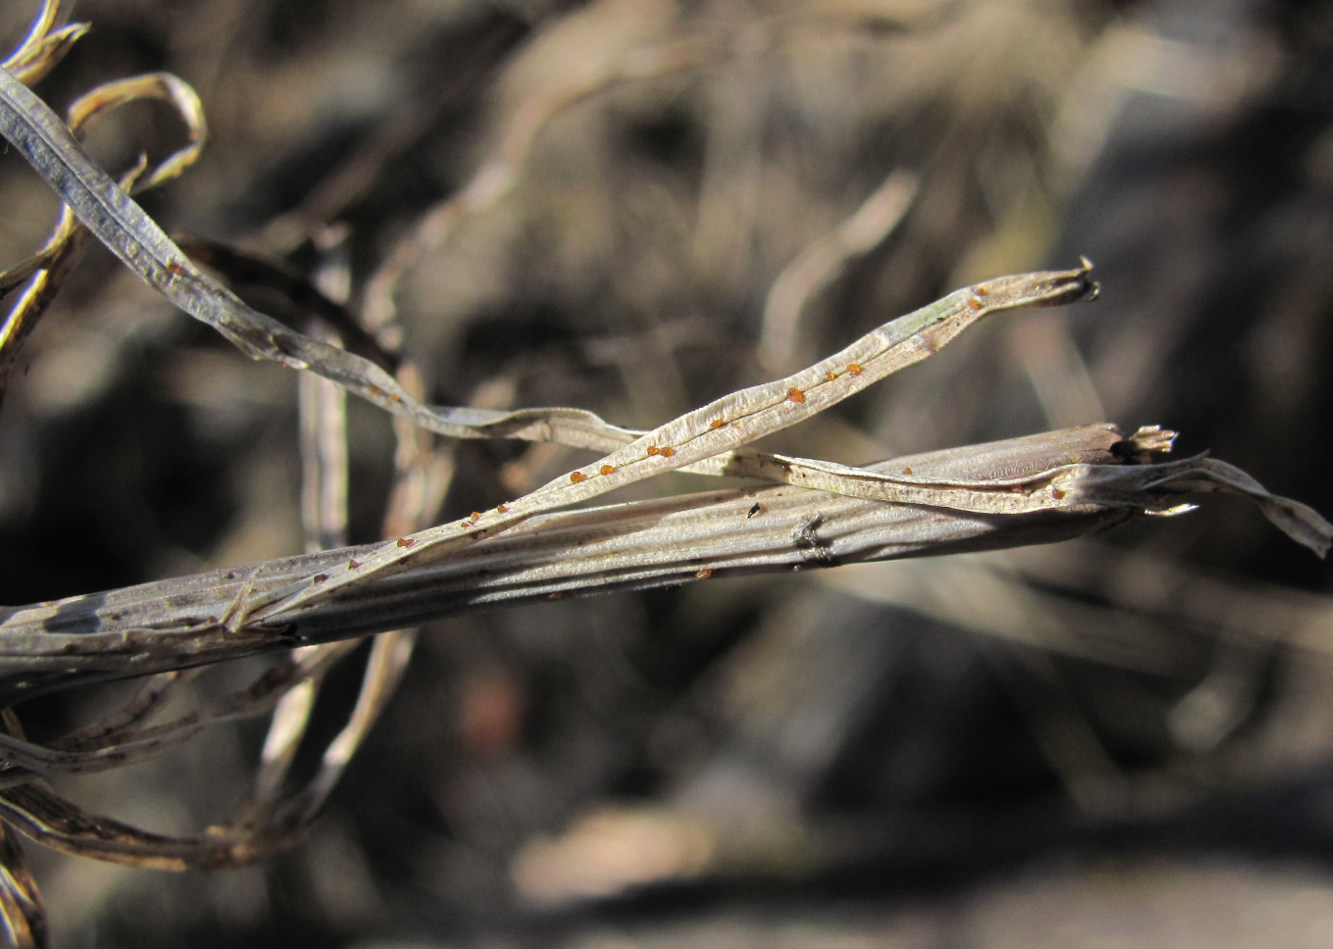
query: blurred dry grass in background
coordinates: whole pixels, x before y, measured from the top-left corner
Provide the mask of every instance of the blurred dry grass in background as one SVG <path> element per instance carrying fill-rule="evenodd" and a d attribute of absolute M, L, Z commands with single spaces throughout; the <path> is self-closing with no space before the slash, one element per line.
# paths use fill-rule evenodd
<path fill-rule="evenodd" d="M 406 270 L 395 300 L 406 351 L 422 366 L 430 401 L 496 407 L 577 404 L 620 424 L 646 426 L 827 352 L 887 318 L 979 277 L 1093 258 L 1104 291 L 1099 304 L 996 324 L 779 442 L 793 451 L 852 463 L 1100 419 L 1180 428 L 1184 453 L 1207 446 L 1281 493 L 1333 511 L 1327 448 L 1333 263 L 1333 4 L 1262 2 L 825 2 L 450 0 L 84 0 L 75 12 L 94 28 L 38 92 L 55 104 L 107 79 L 156 68 L 178 73 L 201 93 L 213 137 L 200 163 L 146 206 L 169 229 L 248 247 L 310 269 L 330 245 L 350 263 L 352 299 L 374 308 L 365 283 L 424 212 L 498 157 L 518 174 L 513 191 L 472 213 L 438 218 L 439 238 Z M 58 938 L 72 945 L 277 945 L 676 946 L 1326 945 L 1333 932 L 1333 672 L 1328 570 L 1241 505 L 1047 549 L 722 582 L 455 618 L 428 628 L 405 683 L 307 842 L 265 867 L 175 876 L 33 853 Z M 247 361 L 92 252 L 35 334 L 0 415 L 0 603 L 26 603 L 299 550 L 294 374 Z M 85 804 L 167 831 L 199 826 L 243 794 L 261 730 L 218 728 L 182 752 L 80 785 Z M 574 455 L 552 448 L 470 443 L 458 447 L 447 515 L 495 504 L 563 469 Z M 375 539 L 394 450 L 386 418 L 352 406 L 353 541 Z M 0 259 L 19 260 L 43 241 L 56 202 L 12 153 L 0 157 Z M 142 148 L 173 149 L 179 129 L 146 106 L 100 125 L 90 147 L 111 166 Z M 351 670 L 322 697 L 332 715 L 356 684 Z M 0 24 L 14 38 L 32 11 L 10 3 Z M 77 561 L 57 541 L 82 537 Z"/>

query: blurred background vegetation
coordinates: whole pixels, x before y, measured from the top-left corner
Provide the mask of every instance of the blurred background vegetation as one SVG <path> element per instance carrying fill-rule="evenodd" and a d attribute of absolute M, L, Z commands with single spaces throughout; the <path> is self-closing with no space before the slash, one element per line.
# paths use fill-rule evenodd
<path fill-rule="evenodd" d="M 283 259 L 306 273 L 330 259 L 346 263 L 352 302 L 375 308 L 366 287 L 419 219 L 499 158 L 517 175 L 511 192 L 440 218 L 438 239 L 420 243 L 394 297 L 405 352 L 422 368 L 431 401 L 489 406 L 581 405 L 623 425 L 646 426 L 827 353 L 884 320 L 976 278 L 1093 259 L 1103 295 L 1097 304 L 1008 317 L 777 442 L 780 448 L 851 463 L 1098 420 L 1179 428 L 1184 454 L 1207 449 L 1328 515 L 1333 279 L 1333 5 L 1327 2 L 743 0 L 81 0 L 74 14 L 93 28 L 38 91 L 55 106 L 108 79 L 165 68 L 202 96 L 212 137 L 198 166 L 144 203 L 167 228 Z M 59 944 L 74 946 L 372 945 L 507 946 L 1325 946 L 1333 939 L 1333 612 L 1327 568 L 1238 503 L 1052 548 L 712 583 L 455 618 L 427 627 L 408 677 L 308 840 L 267 866 L 170 875 L 33 853 Z M 161 303 L 100 250 L 90 253 L 33 336 L 0 413 L 0 603 L 19 605 L 300 550 L 294 374 L 245 360 L 207 330 Z M 245 794 L 262 727 L 219 727 L 181 752 L 69 788 L 86 806 L 169 833 L 207 825 Z M 444 518 L 493 504 L 575 463 L 572 451 L 472 443 L 459 446 Z M 387 419 L 352 405 L 353 541 L 377 538 L 394 448 Z M 15 153 L 0 154 L 0 259 L 13 263 L 40 247 L 57 205 Z M 99 123 L 88 144 L 111 168 L 177 147 L 176 120 L 146 104 Z M 911 198 L 901 222 L 872 202 L 857 249 L 797 267 L 884 187 L 890 201 Z M 351 668 L 320 699 L 331 730 L 358 682 Z M 16 43 L 33 5 L 5 4 L 0 29 Z M 73 723 L 97 706 L 74 696 L 43 712 Z"/>

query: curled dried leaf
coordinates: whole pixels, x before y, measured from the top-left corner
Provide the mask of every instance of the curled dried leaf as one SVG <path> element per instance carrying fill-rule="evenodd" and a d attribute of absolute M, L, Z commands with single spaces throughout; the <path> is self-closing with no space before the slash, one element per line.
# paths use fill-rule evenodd
<path fill-rule="evenodd" d="M 21 43 L 0 65 L 25 85 L 33 85 L 45 76 L 57 65 L 72 46 L 88 30 L 88 23 L 67 23 L 74 0 L 43 0 L 42 6 Z"/>
<path fill-rule="evenodd" d="M 1253 501 L 1266 518 L 1293 540 L 1324 558 L 1333 542 L 1333 524 L 1308 505 L 1272 493 L 1247 473 L 1230 464 L 1201 455 L 1191 458 L 1157 464 L 1111 468 L 1080 466 L 1071 469 L 1065 482 L 1071 495 L 1088 503 L 1106 507 L 1125 506 L 1155 514 L 1172 515 L 1192 510 L 1201 496 L 1211 494 L 1229 494 L 1241 496 Z M 1146 498 L 1155 499 L 1155 503 L 1145 503 Z"/>
<path fill-rule="evenodd" d="M 205 142 L 207 129 L 200 100 L 189 85 L 169 74 L 155 73 L 106 83 L 77 99 L 69 108 L 67 123 L 71 135 L 81 135 L 90 121 L 128 103 L 150 99 L 171 104 L 187 130 L 187 143 L 149 170 L 144 156 L 121 177 L 119 186 L 131 193 L 138 193 L 174 179 L 196 161 Z M 0 328 L 0 398 L 4 393 L 5 380 L 17 361 L 22 344 L 76 262 L 88 231 L 66 204 L 46 245 L 33 257 L 0 274 L 0 296 L 26 283 Z"/>

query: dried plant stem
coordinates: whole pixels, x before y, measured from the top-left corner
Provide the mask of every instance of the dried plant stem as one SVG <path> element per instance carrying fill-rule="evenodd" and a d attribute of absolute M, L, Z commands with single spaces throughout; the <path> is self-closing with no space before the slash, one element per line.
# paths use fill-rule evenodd
<path fill-rule="evenodd" d="M 1049 483 L 1058 476 L 1069 487 L 1071 503 L 1060 509 L 1019 515 L 969 513 L 926 504 L 896 505 L 786 486 L 740 489 L 535 516 L 505 533 L 395 575 L 388 575 L 320 602 L 288 608 L 275 620 L 256 619 L 250 607 L 306 578 L 373 554 L 375 545 L 322 552 L 6 611 L 0 626 L 0 696 L 10 702 L 31 694 L 93 681 L 222 661 L 279 648 L 364 635 L 432 617 L 581 593 L 653 587 L 736 574 L 775 571 L 1057 541 L 1100 529 L 1141 512 L 1174 513 L 1211 490 L 1250 496 L 1276 522 L 1314 544 L 1328 544 L 1333 527 L 1306 507 L 1270 495 L 1250 482 L 1235 482 L 1234 470 L 1205 458 L 1159 464 L 1125 464 L 1147 447 L 1162 447 L 1155 429 L 1124 439 L 1112 425 L 1096 425 L 894 460 L 871 468 L 887 472 L 905 468 L 940 479 Z"/>

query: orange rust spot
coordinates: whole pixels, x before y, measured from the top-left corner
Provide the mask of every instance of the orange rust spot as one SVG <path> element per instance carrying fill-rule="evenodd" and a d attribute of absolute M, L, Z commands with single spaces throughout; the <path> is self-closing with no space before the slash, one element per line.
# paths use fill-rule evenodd
<path fill-rule="evenodd" d="M 413 539 L 405 537 L 399 537 L 396 542 L 397 546 L 401 548 L 409 548 L 415 545 L 416 541 Z"/>
<path fill-rule="evenodd" d="M 585 475 L 580 471 L 574 471 L 569 476 L 571 483 L 577 484 L 583 480 Z"/>
<path fill-rule="evenodd" d="M 803 403 L 806 399 L 805 393 L 797 388 L 793 387 L 788 390 L 787 396 L 789 400 L 794 403 Z"/>
<path fill-rule="evenodd" d="M 392 402 L 397 403 L 401 403 L 401 397 L 395 393 L 391 393 L 389 397 Z"/>
<path fill-rule="evenodd" d="M 674 455 L 674 449 L 669 446 L 665 446 L 660 451 L 661 457 L 668 458 Z"/>
<path fill-rule="evenodd" d="M 647 450 L 647 454 L 650 456 L 656 456 L 659 452 L 659 448 L 655 445 L 650 445 Z"/>
<path fill-rule="evenodd" d="M 721 418 L 715 418 L 711 423 L 711 427 L 714 429 L 719 429 L 725 426 L 725 421 Z"/>
<path fill-rule="evenodd" d="M 348 568 L 353 570 L 357 569 L 361 566 L 361 562 L 353 558 L 348 560 Z"/>
<path fill-rule="evenodd" d="M 826 374 L 826 380 L 831 382 L 836 381 L 837 377 L 837 373 L 829 370 Z"/>
<path fill-rule="evenodd" d="M 979 297 L 984 297 L 988 295 L 989 291 L 982 286 L 977 286 L 973 288 L 973 292 Z"/>
<path fill-rule="evenodd" d="M 1052 496 L 1056 501 L 1063 500 L 1066 496 L 1066 492 L 1061 489 L 1052 487 Z"/>
<path fill-rule="evenodd" d="M 978 311 L 982 309 L 983 305 L 979 299 L 973 297 L 968 300 L 968 307 L 974 311 Z"/>
<path fill-rule="evenodd" d="M 862 371 L 862 367 L 859 364 L 853 363 L 848 365 L 847 372 L 852 375 L 860 375 Z"/>
<path fill-rule="evenodd" d="M 695 575 L 697 579 L 704 580 L 702 579 L 707 579 L 711 576 L 713 572 L 711 568 L 702 568 L 697 571 Z"/>
<path fill-rule="evenodd" d="M 183 265 L 177 261 L 171 261 L 167 266 L 168 273 L 172 276 L 179 276 L 183 271 Z"/>
<path fill-rule="evenodd" d="M 509 508 L 507 504 L 501 503 L 496 507 L 496 511 L 501 514 L 504 514 L 508 512 Z"/>
<path fill-rule="evenodd" d="M 367 390 L 371 396 L 378 397 L 382 396 L 385 394 L 383 390 L 374 385 L 369 385 Z"/>
<path fill-rule="evenodd" d="M 902 473 L 905 475 L 913 475 L 913 469 L 909 466 L 903 469 Z"/>
<path fill-rule="evenodd" d="M 472 523 L 476 523 L 480 518 L 482 514 L 478 511 L 474 511 L 469 515 L 469 519 Z"/>
<path fill-rule="evenodd" d="M 600 473 L 604 476 L 612 474 L 615 470 L 613 466 L 609 464 L 604 464 L 599 469 Z"/>

